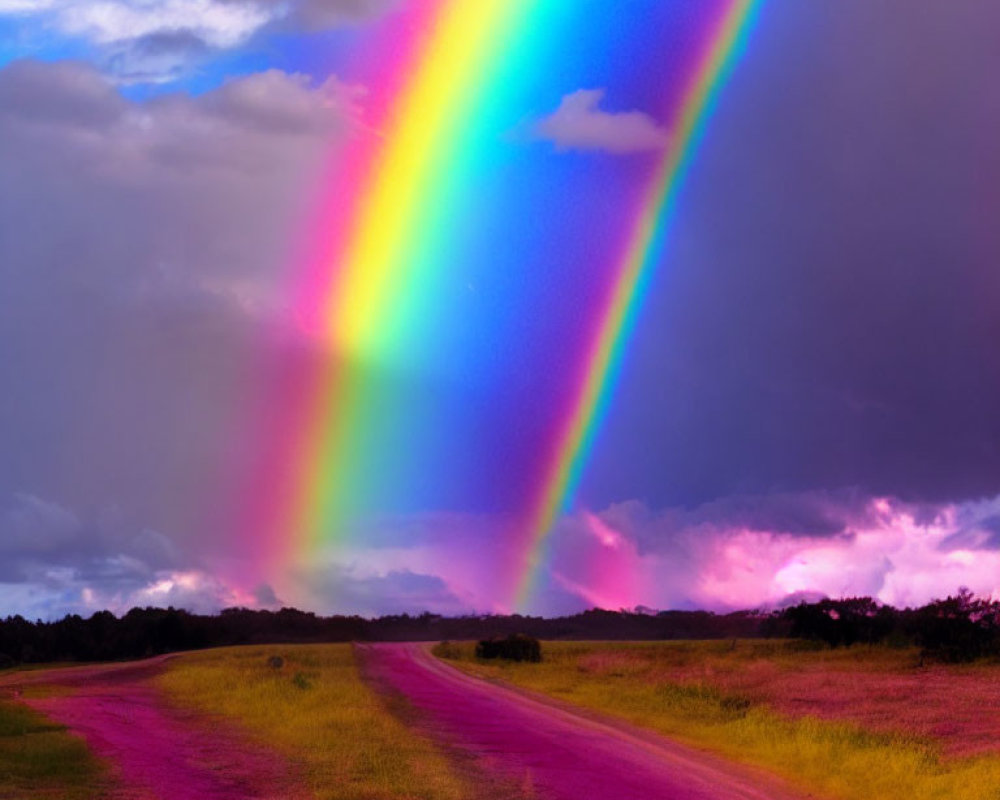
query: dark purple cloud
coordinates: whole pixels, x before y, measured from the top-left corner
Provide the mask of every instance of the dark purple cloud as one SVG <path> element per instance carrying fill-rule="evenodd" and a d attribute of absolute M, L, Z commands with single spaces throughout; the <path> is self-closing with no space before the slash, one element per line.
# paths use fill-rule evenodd
<path fill-rule="evenodd" d="M 644 307 L 610 419 L 584 490 L 597 503 L 638 493 L 654 505 L 699 503 L 732 494 L 858 487 L 863 495 L 892 494 L 912 500 L 946 501 L 997 494 L 1000 484 L 1000 293 L 1000 236 L 991 211 L 1000 205 L 1000 85 L 992 78 L 1000 69 L 1000 8 L 990 2 L 905 3 L 852 1 L 827 5 L 768 3 L 697 157 L 654 286 Z"/>

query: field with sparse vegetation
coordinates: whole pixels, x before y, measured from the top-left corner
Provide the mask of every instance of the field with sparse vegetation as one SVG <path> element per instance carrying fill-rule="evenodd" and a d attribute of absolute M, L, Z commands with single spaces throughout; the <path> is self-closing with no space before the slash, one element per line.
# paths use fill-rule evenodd
<path fill-rule="evenodd" d="M 577 643 L 544 642 L 542 663 L 476 659 L 474 643 L 443 643 L 434 649 L 436 655 L 472 674 L 549 695 L 561 701 L 611 715 L 674 738 L 774 772 L 822 796 L 844 800 L 996 800 L 1000 795 L 1000 665 L 991 662 L 966 665 L 923 665 L 917 650 L 881 647 L 823 648 L 806 642 L 743 640 L 716 642 Z"/>
<path fill-rule="evenodd" d="M 229 648 L 186 654 L 171 661 L 168 670 L 157 680 L 174 703 L 237 721 L 263 744 L 272 747 L 303 767 L 308 787 L 319 800 L 390 800 L 394 798 L 423 798 L 439 800 L 461 800 L 470 794 L 462 778 L 455 774 L 447 759 L 428 741 L 406 727 L 406 703 L 376 694 L 362 681 L 351 645 L 345 644 L 295 645 Z"/>
<path fill-rule="evenodd" d="M 100 795 L 106 774 L 104 767 L 88 750 L 82 739 L 68 733 L 62 726 L 54 724 L 22 704 L 0 699 L 0 800 L 89 800 Z"/>

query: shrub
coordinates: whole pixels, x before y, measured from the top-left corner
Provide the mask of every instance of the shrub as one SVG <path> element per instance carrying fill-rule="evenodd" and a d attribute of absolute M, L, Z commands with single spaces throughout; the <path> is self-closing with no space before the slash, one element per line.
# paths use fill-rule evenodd
<path fill-rule="evenodd" d="M 525 661 L 537 663 L 542 660 L 540 643 L 538 639 L 521 634 L 512 634 L 505 638 L 493 638 L 480 641 L 476 647 L 476 658 L 491 659 L 502 659 L 520 662 Z"/>
<path fill-rule="evenodd" d="M 977 599 L 969 590 L 962 588 L 956 596 L 950 596 L 944 600 L 938 600 L 918 610 L 915 615 L 917 642 L 922 645 L 924 655 L 946 662 L 965 662 L 997 654 L 1000 650 L 1000 603 L 991 600 Z"/>
<path fill-rule="evenodd" d="M 433 649 L 433 654 L 440 658 L 452 660 L 462 660 L 463 654 L 463 649 L 461 645 L 445 640 L 436 645 Z"/>
<path fill-rule="evenodd" d="M 832 647 L 849 646 L 860 643 L 873 644 L 884 640 L 892 631 L 896 623 L 895 610 L 882 606 L 870 597 L 834 599 L 825 599 L 816 603 L 801 603 L 785 610 L 783 616 L 790 625 L 790 636 L 825 642 Z"/>

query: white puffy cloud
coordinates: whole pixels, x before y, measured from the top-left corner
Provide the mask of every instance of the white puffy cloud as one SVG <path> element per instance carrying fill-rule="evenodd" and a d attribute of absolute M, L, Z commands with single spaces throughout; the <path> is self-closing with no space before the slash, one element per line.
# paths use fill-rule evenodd
<path fill-rule="evenodd" d="M 0 0 L 0 14 L 25 14 L 38 13 L 49 10 L 58 4 L 60 0 Z"/>
<path fill-rule="evenodd" d="M 67 34 L 80 36 L 91 40 L 100 45 L 138 39 L 152 34 L 185 31 L 197 36 L 210 46 L 224 48 L 239 45 L 270 21 L 274 11 L 252 2 L 238 3 L 226 3 L 215 0 L 155 0 L 138 3 L 121 0 L 75 0 L 56 6 L 55 24 Z"/>
<path fill-rule="evenodd" d="M 139 39 L 152 35 L 187 32 L 197 36 L 212 47 L 223 48 L 238 46 L 263 28 L 280 23 L 287 25 L 321 29 L 367 19 L 382 12 L 393 0 L 137 0 L 4 0 L 0 0 L 0 15 L 17 15 L 22 21 L 41 16 L 53 28 L 65 34 L 85 38 L 97 44 L 107 44 Z"/>
<path fill-rule="evenodd" d="M 663 149 L 669 143 L 668 133 L 648 115 L 640 111 L 608 112 L 599 107 L 605 95 L 604 89 L 582 89 L 564 96 L 556 110 L 536 123 L 535 132 L 538 137 L 550 141 L 560 150 L 594 150 L 617 154 L 623 154 Z"/>
<path fill-rule="evenodd" d="M 16 15 L 23 20 L 41 16 L 53 28 L 67 35 L 82 37 L 100 45 L 140 39 L 152 35 L 186 32 L 197 36 L 212 47 L 223 48 L 238 46 L 263 28 L 276 24 L 322 29 L 366 19 L 381 12 L 391 4 L 390 0 L 0 0 L 0 14 Z"/>
<path fill-rule="evenodd" d="M 214 53 L 243 46 L 256 37 L 271 31 L 321 30 L 362 21 L 380 14 L 392 0 L 0 0 L 0 15 L 16 18 L 24 39 L 34 44 L 26 53 L 60 38 L 85 42 L 92 47 L 97 61 L 120 82 L 164 83 L 183 77 Z"/>

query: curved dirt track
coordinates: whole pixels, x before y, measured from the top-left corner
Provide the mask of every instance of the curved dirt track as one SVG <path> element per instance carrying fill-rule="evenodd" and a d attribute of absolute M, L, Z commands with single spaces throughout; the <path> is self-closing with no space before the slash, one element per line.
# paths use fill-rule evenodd
<path fill-rule="evenodd" d="M 471 755 L 479 769 L 517 783 L 526 789 L 525 796 L 549 800 L 798 800 L 809 795 L 796 793 L 771 776 L 677 744 L 656 735 L 624 725 L 577 714 L 558 704 L 466 675 L 432 657 L 424 644 L 357 645 L 368 677 L 383 689 L 401 694 L 413 705 L 428 732 L 447 746 Z"/>
<path fill-rule="evenodd" d="M 228 726 L 168 706 L 150 681 L 162 667 L 163 657 L 144 662 L 40 671 L 8 676 L 0 686 L 0 694 L 18 695 L 18 690 L 30 684 L 54 688 L 52 695 L 24 700 L 28 705 L 83 736 L 94 753 L 111 763 L 113 785 L 100 800 L 296 800 L 310 796 L 302 792 L 290 767 L 273 753 L 254 745 Z"/>

